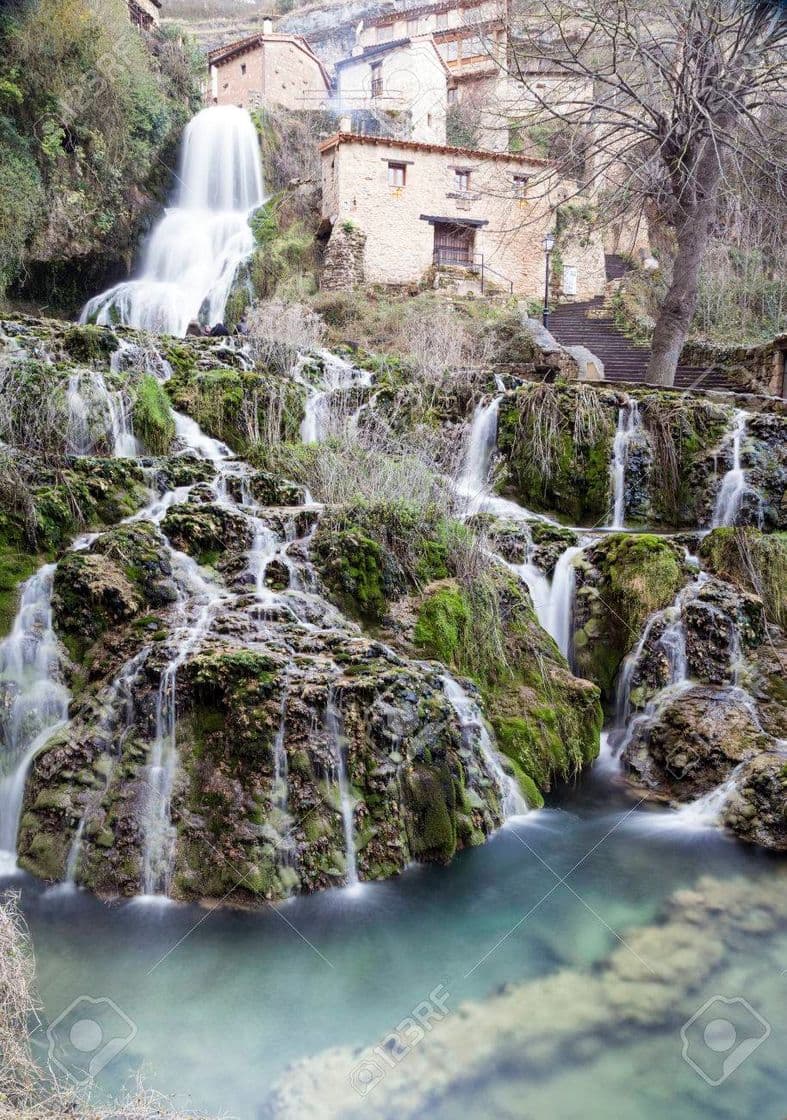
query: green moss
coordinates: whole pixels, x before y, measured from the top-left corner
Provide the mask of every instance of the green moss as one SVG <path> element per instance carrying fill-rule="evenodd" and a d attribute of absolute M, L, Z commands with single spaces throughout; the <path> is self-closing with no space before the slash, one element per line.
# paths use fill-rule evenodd
<path fill-rule="evenodd" d="M 701 540 L 698 554 L 715 574 L 762 598 L 766 615 L 771 622 L 783 627 L 787 626 L 787 532 L 765 534 L 752 527 L 716 528 Z"/>
<path fill-rule="evenodd" d="M 553 384 L 527 384 L 501 402 L 498 435 L 498 449 L 506 464 L 506 483 L 527 507 L 548 510 L 565 515 L 575 524 L 598 522 L 606 514 L 609 502 L 611 453 L 617 406 L 612 394 L 575 383 L 557 382 Z"/>
<path fill-rule="evenodd" d="M 605 537 L 586 554 L 587 563 L 597 574 L 597 583 L 580 587 L 578 600 L 583 616 L 590 615 L 575 636 L 575 659 L 577 671 L 597 683 L 607 697 L 611 698 L 618 669 L 626 653 L 637 643 L 649 616 L 672 603 L 686 579 L 679 551 L 670 540 L 651 534 L 616 533 Z"/>
<path fill-rule="evenodd" d="M 150 455 L 167 455 L 175 436 L 175 423 L 168 397 L 161 383 L 152 375 L 146 374 L 140 380 L 137 386 L 133 409 L 134 430 Z"/>
<path fill-rule="evenodd" d="M 405 777 L 405 793 L 408 809 L 408 836 L 411 853 L 415 858 L 446 863 L 455 854 L 457 842 L 456 807 L 453 784 L 446 769 L 437 770 L 424 766 L 414 766 Z"/>
<path fill-rule="evenodd" d="M 26 553 L 13 545 L 0 540 L 0 638 L 9 633 L 18 609 L 19 597 L 19 585 L 36 571 L 43 561 L 40 557 Z"/>
<path fill-rule="evenodd" d="M 414 632 L 415 643 L 424 654 L 447 665 L 455 664 L 466 641 L 470 615 L 468 603 L 463 593 L 455 587 L 444 587 L 437 590 L 425 600 L 420 609 Z"/>
<path fill-rule="evenodd" d="M 78 362 L 89 365 L 96 363 L 107 363 L 112 354 L 118 349 L 120 344 L 118 339 L 112 331 L 107 328 L 89 324 L 72 326 L 66 333 L 63 340 L 64 348 L 71 358 Z"/>

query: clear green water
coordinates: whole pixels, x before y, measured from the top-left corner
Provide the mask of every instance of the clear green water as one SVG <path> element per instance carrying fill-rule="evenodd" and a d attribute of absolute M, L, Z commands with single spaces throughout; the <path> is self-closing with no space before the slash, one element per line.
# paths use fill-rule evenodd
<path fill-rule="evenodd" d="M 448 868 L 417 867 L 394 881 L 366 886 L 357 897 L 341 891 L 298 900 L 255 914 L 133 902 L 107 905 L 81 893 L 64 894 L 24 881 L 23 901 L 37 953 L 40 988 L 49 1022 L 80 996 L 110 997 L 138 1029 L 135 1037 L 99 1076 L 103 1088 L 116 1090 L 141 1070 L 147 1083 L 175 1095 L 179 1103 L 248 1120 L 263 1116 L 269 1090 L 290 1063 L 336 1046 L 371 1046 L 386 1034 L 440 983 L 450 994 L 450 1011 L 465 1001 L 485 1001 L 501 988 L 570 969 L 586 973 L 618 946 L 624 930 L 653 923 L 666 896 L 704 875 L 762 883 L 764 894 L 787 886 L 781 862 L 745 848 L 715 832 L 686 832 L 663 827 L 664 813 L 631 808 L 605 777 L 589 777 L 580 790 L 563 792 L 556 806 L 506 828 L 483 847 L 464 853 Z M 787 1111 L 787 1071 L 782 1060 L 787 1013 L 787 935 L 752 929 L 713 973 L 709 995 L 745 996 L 772 1027 L 771 1036 L 722 1086 L 710 1087 L 683 1062 L 678 1027 L 702 1002 L 694 993 L 686 1006 L 676 1005 L 673 1024 L 603 1040 L 591 1060 L 579 1062 L 570 1051 L 536 1078 L 509 1066 L 490 1082 L 470 1086 L 419 1115 L 439 1117 L 586 1118 L 624 1116 L 632 1120 L 662 1120 L 668 1109 L 675 1117 L 784 1116 Z"/>

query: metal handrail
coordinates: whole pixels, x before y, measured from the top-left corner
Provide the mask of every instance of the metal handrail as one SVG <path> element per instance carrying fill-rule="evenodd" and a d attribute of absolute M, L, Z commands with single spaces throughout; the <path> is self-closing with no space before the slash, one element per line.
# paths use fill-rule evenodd
<path fill-rule="evenodd" d="M 487 274 L 494 276 L 505 283 L 508 287 L 509 293 L 513 295 L 514 285 L 512 280 L 487 265 L 483 254 L 472 254 L 461 249 L 455 249 L 435 247 L 433 257 L 433 263 L 437 266 L 452 266 L 461 267 L 480 275 L 481 294 L 484 294 Z"/>

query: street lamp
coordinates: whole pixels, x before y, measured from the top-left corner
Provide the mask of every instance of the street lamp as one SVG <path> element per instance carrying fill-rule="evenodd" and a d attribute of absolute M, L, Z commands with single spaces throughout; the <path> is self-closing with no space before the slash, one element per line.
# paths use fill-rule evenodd
<path fill-rule="evenodd" d="M 546 233 L 543 240 L 543 246 L 546 260 L 545 275 L 544 303 L 542 320 L 545 328 L 548 328 L 548 324 L 550 311 L 549 302 L 550 257 L 555 245 L 555 236 L 551 231 Z"/>

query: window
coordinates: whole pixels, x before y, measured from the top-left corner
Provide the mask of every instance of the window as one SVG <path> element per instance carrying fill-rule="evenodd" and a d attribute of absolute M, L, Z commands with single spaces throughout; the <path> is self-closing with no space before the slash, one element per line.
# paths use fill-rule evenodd
<path fill-rule="evenodd" d="M 372 97 L 381 97 L 383 93 L 383 89 L 382 62 L 376 62 L 371 65 L 371 93 Z"/>
<path fill-rule="evenodd" d="M 474 36 L 463 41 L 462 48 L 462 55 L 464 59 L 482 56 L 488 52 L 484 41 L 481 37 Z"/>
<path fill-rule="evenodd" d="M 404 187 L 406 180 L 406 164 L 400 163 L 388 162 L 388 182 L 389 186 L 396 188 Z"/>
<path fill-rule="evenodd" d="M 376 42 L 380 44 L 388 42 L 393 39 L 394 29 L 392 25 L 389 25 L 376 28 Z"/>
<path fill-rule="evenodd" d="M 449 26 L 449 13 L 447 12 L 438 12 L 437 15 L 436 24 L 437 30 L 446 30 Z"/>
<path fill-rule="evenodd" d="M 447 97 L 448 105 L 454 105 L 458 103 L 458 90 L 456 87 L 448 88 Z"/>
<path fill-rule="evenodd" d="M 517 198 L 525 198 L 527 193 L 527 186 L 529 182 L 530 176 L 518 174 L 513 176 L 514 188 L 514 193 Z"/>
<path fill-rule="evenodd" d="M 247 67 L 245 63 L 242 63 L 240 67 L 241 75 L 245 75 L 247 71 Z"/>
<path fill-rule="evenodd" d="M 417 35 L 419 30 L 419 20 L 416 18 L 407 20 L 407 37 L 412 37 Z"/>
<path fill-rule="evenodd" d="M 465 169 L 455 169 L 455 188 L 457 191 L 466 192 L 470 190 L 470 171 Z"/>
<path fill-rule="evenodd" d="M 452 40 L 439 44 L 439 51 L 445 61 L 450 62 L 458 60 L 458 43 L 456 40 Z"/>

